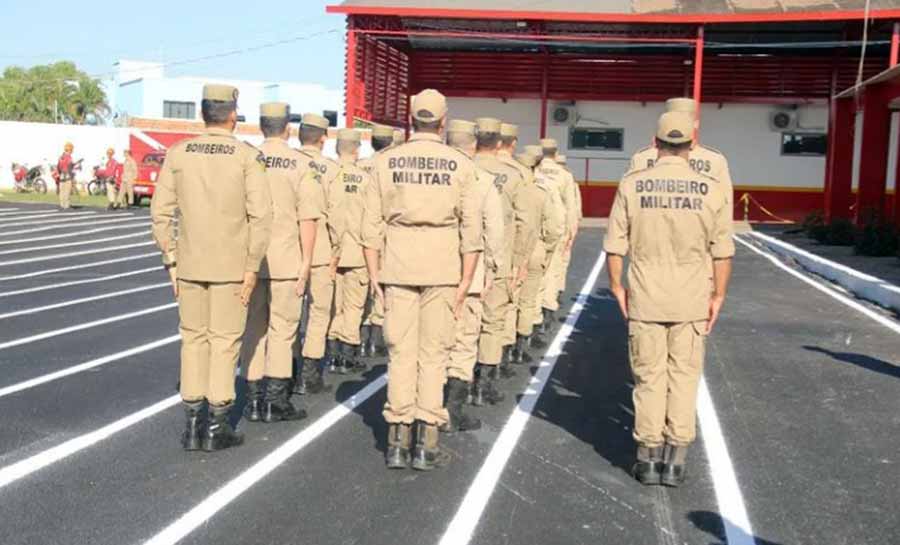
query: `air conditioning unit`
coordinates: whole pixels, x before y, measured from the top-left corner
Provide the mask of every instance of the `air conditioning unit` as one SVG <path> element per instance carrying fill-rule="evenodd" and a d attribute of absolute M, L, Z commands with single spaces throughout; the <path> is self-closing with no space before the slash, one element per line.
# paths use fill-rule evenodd
<path fill-rule="evenodd" d="M 778 110 L 770 112 L 769 121 L 770 127 L 773 132 L 786 132 L 794 130 L 798 127 L 798 116 L 796 110 Z"/>
<path fill-rule="evenodd" d="M 577 113 L 574 105 L 568 105 L 558 104 L 553 106 L 551 114 L 551 118 L 554 125 L 574 125 L 577 120 Z"/>

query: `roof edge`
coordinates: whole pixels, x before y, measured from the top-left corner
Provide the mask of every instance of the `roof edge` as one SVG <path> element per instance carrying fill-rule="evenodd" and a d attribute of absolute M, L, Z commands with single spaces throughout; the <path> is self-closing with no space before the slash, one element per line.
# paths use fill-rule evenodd
<path fill-rule="evenodd" d="M 354 15 L 376 15 L 414 17 L 472 19 L 519 19 L 580 22 L 633 23 L 737 23 L 860 20 L 865 18 L 865 10 L 803 11 L 797 11 L 777 13 L 755 13 L 699 14 L 686 15 L 682 14 L 650 14 L 604 13 L 478 9 L 452 9 L 330 5 L 326 7 L 326 13 Z M 872 10 L 869 14 L 869 19 L 900 19 L 900 9 Z"/>

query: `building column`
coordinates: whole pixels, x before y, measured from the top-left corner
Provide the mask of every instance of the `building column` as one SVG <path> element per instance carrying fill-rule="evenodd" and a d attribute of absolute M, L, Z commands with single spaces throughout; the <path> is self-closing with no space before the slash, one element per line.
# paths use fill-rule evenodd
<path fill-rule="evenodd" d="M 856 215 L 858 225 L 871 218 L 871 214 L 881 215 L 884 210 L 889 137 L 891 117 L 883 86 L 875 84 L 865 89 L 864 94 L 862 139 L 860 156 L 859 185 Z"/>
<path fill-rule="evenodd" d="M 357 106 L 356 100 L 358 93 L 357 88 L 358 84 L 357 75 L 357 36 L 356 31 L 348 28 L 346 41 L 345 72 L 346 83 L 345 84 L 345 124 L 346 128 L 352 128 L 354 125 L 354 117 Z"/>
<path fill-rule="evenodd" d="M 831 99 L 830 105 L 824 200 L 825 222 L 829 223 L 835 219 L 849 219 L 851 215 L 853 163 L 853 156 L 855 137 L 855 123 L 856 107 L 853 99 Z"/>
<path fill-rule="evenodd" d="M 695 45 L 694 73 L 693 82 L 693 98 L 696 104 L 696 119 L 697 127 L 694 137 L 695 141 L 699 140 L 699 128 L 701 116 L 702 90 L 703 69 L 705 36 L 704 28 L 702 25 L 698 27 Z"/>

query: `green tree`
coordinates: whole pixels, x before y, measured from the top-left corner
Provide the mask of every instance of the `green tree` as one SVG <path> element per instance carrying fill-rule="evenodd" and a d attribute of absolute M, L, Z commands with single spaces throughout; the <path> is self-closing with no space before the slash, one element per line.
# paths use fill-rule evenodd
<path fill-rule="evenodd" d="M 27 69 L 19 67 L 8 67 L 0 78 L 0 119 L 18 121 L 82 124 L 108 117 L 110 110 L 106 96 L 98 80 L 77 69 L 74 63 L 65 61 L 46 65 L 35 66 Z"/>

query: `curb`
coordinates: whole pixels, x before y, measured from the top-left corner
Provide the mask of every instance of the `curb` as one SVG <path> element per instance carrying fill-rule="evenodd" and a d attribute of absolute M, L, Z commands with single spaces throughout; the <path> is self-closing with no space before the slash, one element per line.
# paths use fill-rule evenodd
<path fill-rule="evenodd" d="M 794 259 L 804 268 L 829 280 L 836 283 L 854 294 L 858 297 L 894 311 L 900 313 L 900 287 L 884 280 L 864 273 L 814 254 L 778 239 L 758 232 L 752 232 L 751 235 L 761 241 L 774 253 Z"/>

